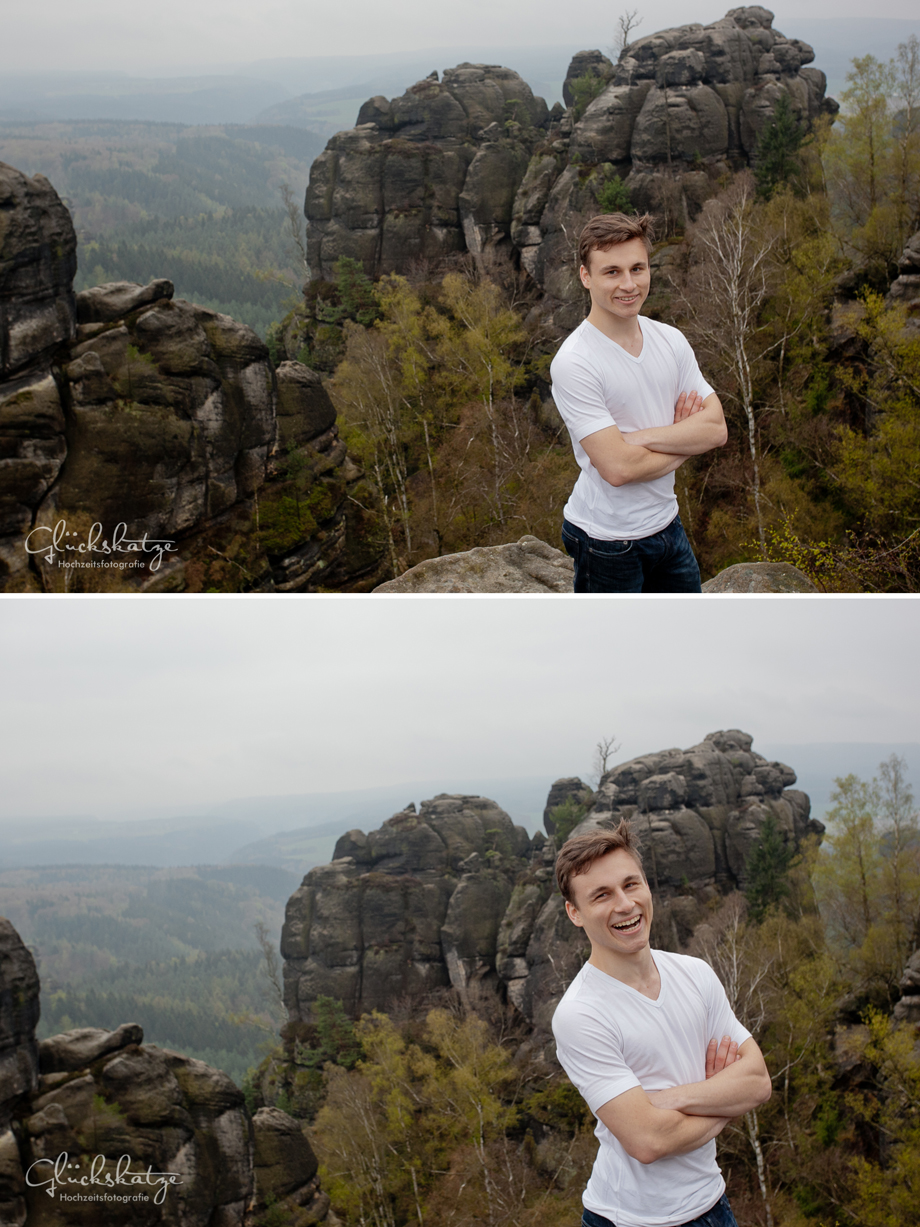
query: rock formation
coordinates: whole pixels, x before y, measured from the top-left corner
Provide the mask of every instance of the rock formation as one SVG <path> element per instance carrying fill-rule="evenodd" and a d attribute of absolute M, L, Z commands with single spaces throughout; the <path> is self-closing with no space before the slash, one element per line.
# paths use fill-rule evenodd
<path fill-rule="evenodd" d="M 892 304 L 903 305 L 907 312 L 908 326 L 912 329 L 920 329 L 920 232 L 916 232 L 908 241 L 899 261 L 899 275 L 890 286 L 887 301 Z"/>
<path fill-rule="evenodd" d="M 513 246 L 521 263 L 547 295 L 556 325 L 569 329 L 581 320 L 583 296 L 573 268 L 572 224 L 601 210 L 600 197 L 616 176 L 625 181 L 635 205 L 687 219 L 695 215 L 723 175 L 754 162 L 758 140 L 783 95 L 789 99 L 794 116 L 807 124 L 838 105 L 825 97 L 826 79 L 821 71 L 807 66 L 815 57 L 810 46 L 772 29 L 773 14 L 759 6 L 734 9 L 711 25 L 688 24 L 636 40 L 624 50 L 615 66 L 598 51 L 581 52 L 572 60 L 563 90 L 568 109 L 552 111 L 509 69 L 465 64 L 415 85 L 399 100 L 372 99 L 362 107 L 356 127 L 333 138 L 314 164 L 305 203 L 309 262 L 314 276 L 329 276 L 335 259 L 344 254 L 362 261 L 369 275 L 406 271 L 417 259 Z M 586 77 L 597 78 L 599 93 L 580 115 L 573 85 Z"/>
<path fill-rule="evenodd" d="M 284 591 L 348 585 L 365 572 L 373 575 L 380 555 L 357 524 L 346 543 L 349 509 L 373 497 L 337 434 L 334 409 L 318 376 L 296 362 L 273 369 L 267 349 L 253 331 L 225 316 L 174 298 L 171 282 L 109 284 L 74 295 L 75 239 L 68 212 L 46 180 L 0 165 L 0 193 L 5 227 L 0 236 L 0 590 L 63 587 L 66 533 L 74 532 L 85 546 L 94 522 L 111 553 L 82 554 L 98 564 L 141 560 L 145 566 L 118 570 L 123 586 L 146 590 L 221 587 Z M 120 524 L 124 538 L 171 543 L 163 554 L 153 548 L 111 552 Z M 59 549 L 48 551 L 57 523 L 61 522 Z"/>
<path fill-rule="evenodd" d="M 474 549 L 423 561 L 396 578 L 376 586 L 373 593 L 572 593 L 575 565 L 565 553 L 528 534 L 516 543 Z M 813 593 L 819 590 L 798 568 L 782 563 L 742 563 L 730 566 L 702 585 L 704 593 Z"/>
<path fill-rule="evenodd" d="M 112 1032 L 86 1027 L 35 1043 L 39 986 L 32 957 L 9 922 L 0 918 L 0 1225 L 22 1227 L 28 1222 L 56 1227 L 101 1222 L 116 1224 L 167 1224 L 171 1227 L 247 1227 L 275 1203 L 300 1227 L 325 1221 L 330 1200 L 318 1189 L 316 1159 L 298 1123 L 279 1109 L 263 1109 L 251 1118 L 242 1094 L 227 1075 L 199 1061 L 144 1043 L 142 1029 L 129 1023 Z"/>
<path fill-rule="evenodd" d="M 472 988 L 504 994 L 535 1029 L 535 1044 L 545 1044 L 554 1007 L 586 953 L 583 934 L 568 922 L 553 876 L 556 842 L 553 808 L 589 793 L 582 781 L 571 777 L 552 785 L 544 823 L 551 836 L 529 836 L 493 802 L 484 798 L 443 795 L 398 814 L 368 835 L 353 830 L 339 840 L 332 864 L 312 869 L 288 904 L 282 939 L 286 1004 L 292 1023 L 310 1021 L 311 1004 L 320 994 L 340 1000 L 352 1016 L 450 986 L 463 995 Z M 709 734 L 698 746 L 646 755 L 613 768 L 605 776 L 578 828 L 615 824 L 622 816 L 635 820 L 646 847 L 646 868 L 657 900 L 656 943 L 672 949 L 684 944 L 714 898 L 746 886 L 745 867 L 768 815 L 772 815 L 789 846 L 824 828 L 809 817 L 809 797 L 793 788 L 796 773 L 753 752 L 751 736 L 732 730 Z"/>
<path fill-rule="evenodd" d="M 739 563 L 726 568 L 701 586 L 704 593 L 815 593 L 820 591 L 802 571 L 788 563 Z"/>
<path fill-rule="evenodd" d="M 400 99 L 372 98 L 362 106 L 355 129 L 337 134 L 312 166 L 305 206 L 308 223 L 308 260 L 314 276 L 328 276 L 340 255 L 360 259 L 371 276 L 408 269 L 412 262 L 466 250 L 477 252 L 508 239 L 515 191 L 524 174 L 535 142 L 550 118 L 545 104 L 515 72 L 497 66 L 462 64 L 438 77 L 436 73 L 414 85 Z"/>
<path fill-rule="evenodd" d="M 567 555 L 530 535 L 525 535 L 516 543 L 487 547 L 477 547 L 472 550 L 423 561 L 395 579 L 384 583 L 374 589 L 374 593 L 572 593 L 574 565 Z"/>

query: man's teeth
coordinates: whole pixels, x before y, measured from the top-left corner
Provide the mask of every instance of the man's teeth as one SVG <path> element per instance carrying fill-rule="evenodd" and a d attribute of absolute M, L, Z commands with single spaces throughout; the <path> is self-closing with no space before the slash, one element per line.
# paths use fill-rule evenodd
<path fill-rule="evenodd" d="M 635 927 L 641 922 L 641 916 L 638 916 L 629 921 L 614 925 L 613 927 L 618 930 L 624 931 Z"/>

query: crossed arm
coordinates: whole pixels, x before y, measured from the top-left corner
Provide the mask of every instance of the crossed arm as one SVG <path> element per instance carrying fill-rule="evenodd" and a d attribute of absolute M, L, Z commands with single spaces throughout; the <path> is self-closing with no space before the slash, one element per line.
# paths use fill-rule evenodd
<path fill-rule="evenodd" d="M 667 1156 L 689 1153 L 717 1136 L 730 1120 L 766 1102 L 772 1093 L 772 1083 L 757 1042 L 751 1037 L 738 1047 L 725 1036 L 719 1045 L 712 1040 L 708 1049 L 705 1081 L 648 1093 L 638 1086 L 605 1103 L 596 1114 L 632 1157 L 645 1164 Z"/>
<path fill-rule="evenodd" d="M 696 392 L 680 394 L 675 410 L 674 422 L 668 426 L 648 428 L 623 434 L 614 424 L 581 439 L 581 444 L 595 468 L 608 483 L 615 486 L 648 481 L 674 471 L 691 455 L 700 454 L 726 443 L 727 432 L 721 404 L 716 394 L 712 393 L 703 400 Z"/>

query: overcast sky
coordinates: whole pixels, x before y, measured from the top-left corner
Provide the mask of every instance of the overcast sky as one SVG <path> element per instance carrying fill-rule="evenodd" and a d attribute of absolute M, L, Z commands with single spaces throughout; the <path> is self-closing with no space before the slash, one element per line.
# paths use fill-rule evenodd
<path fill-rule="evenodd" d="M 188 598 L 48 598 L 0 601 L 2 794 L 0 817 L 80 814 L 117 817 L 123 808 L 217 803 L 237 797 L 351 789 L 445 776 L 588 775 L 597 738 L 617 734 L 621 761 L 652 750 L 696 744 L 713 729 L 739 727 L 762 743 L 920 740 L 916 601 L 891 599 L 682 600 L 678 599 Z"/>
<path fill-rule="evenodd" d="M 464 4 L 432 5 L 429 0 L 401 0 L 385 5 L 376 0 L 351 0 L 346 4 L 305 3 L 301 0 L 191 0 L 161 0 L 156 4 L 126 4 L 121 0 L 46 0 L 41 6 L 5 0 L 2 21 L 6 71 L 71 68 L 98 69 L 120 68 L 140 75 L 159 72 L 164 64 L 221 64 L 282 56 L 377 54 L 459 45 L 530 46 L 574 43 L 590 47 L 610 45 L 619 12 L 630 6 L 642 16 L 641 35 L 688 21 L 710 22 L 723 16 L 732 5 L 724 0 L 696 0 L 691 8 L 678 0 L 633 0 L 622 9 L 599 0 L 584 0 L 575 7 L 552 0 L 531 0 L 526 4 L 504 0 L 465 0 Z M 796 18 L 916 18 L 916 0 L 880 0 L 869 13 L 861 0 L 803 0 L 776 10 L 776 27 L 793 37 Z"/>

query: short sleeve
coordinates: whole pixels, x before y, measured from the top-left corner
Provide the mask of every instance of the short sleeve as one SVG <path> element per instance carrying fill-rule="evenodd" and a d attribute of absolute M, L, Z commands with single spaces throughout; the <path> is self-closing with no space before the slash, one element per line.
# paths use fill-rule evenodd
<path fill-rule="evenodd" d="M 602 377 L 596 367 L 576 352 L 561 350 L 551 364 L 552 393 L 554 402 L 574 442 L 580 442 L 589 435 L 616 423 L 606 404 Z"/>
<path fill-rule="evenodd" d="M 679 371 L 679 387 L 681 392 L 697 391 L 704 400 L 715 391 L 702 374 L 694 352 L 688 340 L 678 330 L 674 330 L 677 338 L 677 356 Z"/>
<path fill-rule="evenodd" d="M 732 1010 L 723 986 L 715 972 L 708 964 L 704 963 L 708 973 L 708 989 L 707 993 L 708 1007 L 709 1037 L 719 1039 L 726 1034 L 739 1045 L 751 1037 L 751 1033 L 738 1020 Z"/>
<path fill-rule="evenodd" d="M 557 1008 L 552 1024 L 557 1046 L 557 1057 L 566 1073 L 594 1113 L 606 1103 L 629 1090 L 641 1085 L 639 1079 L 626 1064 L 622 1052 L 622 1041 L 615 1028 L 609 1022 L 598 1017 L 595 1011 L 575 1001 L 565 1001 Z"/>

